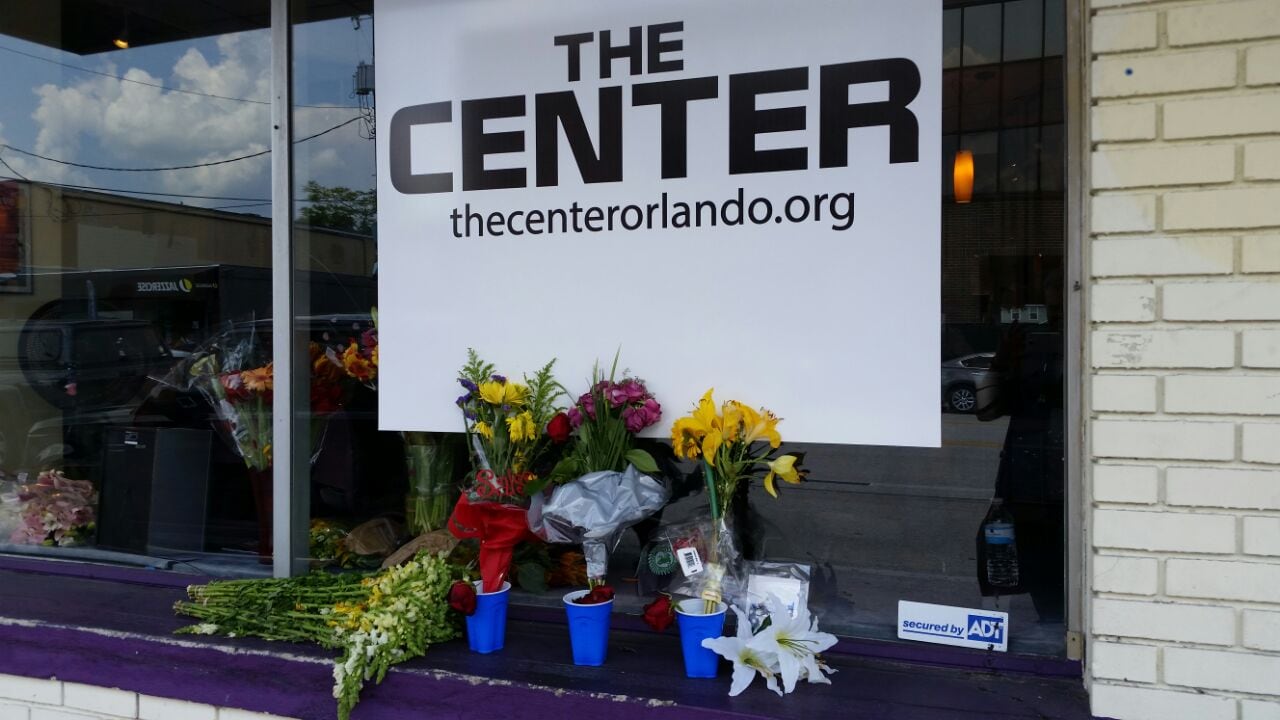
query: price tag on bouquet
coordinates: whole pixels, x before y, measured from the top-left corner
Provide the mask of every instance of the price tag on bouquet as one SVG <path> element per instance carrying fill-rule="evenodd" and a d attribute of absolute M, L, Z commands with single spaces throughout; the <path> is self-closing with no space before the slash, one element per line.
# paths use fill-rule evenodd
<path fill-rule="evenodd" d="M 704 569 L 703 564 L 696 548 L 690 547 L 676 549 L 677 556 L 682 573 L 687 577 L 701 573 Z"/>

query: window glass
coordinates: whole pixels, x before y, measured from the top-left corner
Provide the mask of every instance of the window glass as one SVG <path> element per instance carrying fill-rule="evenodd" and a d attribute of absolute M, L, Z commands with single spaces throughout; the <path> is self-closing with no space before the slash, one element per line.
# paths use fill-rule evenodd
<path fill-rule="evenodd" d="M 982 65 L 1000 62 L 1001 53 L 1001 3 L 987 3 L 964 8 L 963 27 L 964 38 L 963 61 L 964 66 Z"/>
<path fill-rule="evenodd" d="M 961 63 L 962 35 L 962 11 L 957 9 L 943 11 L 943 68 L 948 69 L 959 67 Z"/>
<path fill-rule="evenodd" d="M 1032 192 L 1038 188 L 1039 178 L 1039 127 L 1034 127 L 1001 130 L 999 143 L 1000 163 L 1000 172 L 999 183 L 1001 191 L 1007 193 Z"/>
<path fill-rule="evenodd" d="M 1012 63 L 1002 65 L 1003 87 L 1001 105 L 1001 126 L 1006 127 L 1019 127 L 1037 124 L 1040 120 L 1041 103 L 1044 86 L 1042 79 L 1042 62 L 1037 60 Z"/>
<path fill-rule="evenodd" d="M 1040 58 L 1004 62 L 1008 19 L 1035 26 L 1040 5 L 1022 3 L 1004 20 L 1000 3 L 947 3 L 944 24 L 944 106 L 941 171 L 943 353 L 937 359 L 944 444 L 939 450 L 806 444 L 809 481 L 784 488 L 778 500 L 753 487 L 734 504 L 748 558 L 802 563 L 811 570 L 811 604 L 826 629 L 848 636 L 893 640 L 899 599 L 1005 610 L 1012 614 L 1012 652 L 1057 655 L 1064 653 L 1062 358 L 1064 213 L 1061 126 L 1041 129 L 1048 87 L 1061 87 L 1061 62 L 1041 68 Z M 439 524 L 467 465 L 452 436 L 377 431 L 377 378 L 368 368 L 377 278 L 374 148 L 367 119 L 376 108 L 376 92 L 363 68 L 376 62 L 371 44 L 376 21 L 368 2 L 336 8 L 325 0 L 294 1 L 294 239 L 298 264 L 295 374 L 303 380 L 294 392 L 307 399 L 295 427 L 306 448 L 293 459 L 295 477 L 304 479 L 294 500 L 313 530 L 299 562 L 357 568 L 379 562 L 389 549 Z M 661 524 L 680 521 L 706 505 L 694 467 L 674 463 L 664 468 L 676 494 L 659 518 L 624 534 L 610 564 L 620 612 L 636 612 L 647 599 L 638 580 L 643 543 Z M 517 584 L 512 603 L 559 608 L 563 592 L 555 586 L 581 582 L 582 562 L 575 547 L 527 545 L 516 550 Z M 1016 525 L 1019 578 L 991 577 L 981 531 L 999 500 Z M 952 169 L 958 149 L 974 153 L 973 201 L 955 203 Z M 696 398 L 662 398 L 669 420 Z M 454 368 L 424 370 L 424 382 L 450 382 Z M 1029 39 L 1009 36 L 1009 53 L 1021 58 Z M 351 123 L 310 142 L 306 136 L 349 119 Z M 310 354 L 311 343 L 330 351 L 339 362 Z M 356 537 L 339 549 L 334 537 Z"/>
<path fill-rule="evenodd" d="M 1017 0 L 1004 3 L 1003 58 L 1005 62 L 1035 58 L 1042 54 L 1042 0 Z"/>
<path fill-rule="evenodd" d="M 1063 0 L 1045 0 L 1044 13 L 1045 22 L 1044 45 L 1044 56 L 1060 56 L 1064 54 L 1065 46 L 1065 28 L 1066 18 Z"/>
<path fill-rule="evenodd" d="M 270 422 L 256 402 L 266 391 L 269 345 L 248 345 L 238 366 L 226 351 L 230 337 L 248 334 L 270 314 L 270 43 L 268 2 L 143 3 L 103 0 L 75 5 L 75 13 L 48 12 L 58 4 L 27 3 L 0 18 L 0 259 L 0 551 L 99 560 L 220 574 L 266 573 L 269 556 L 269 485 L 263 486 Z M 258 370 L 258 390 L 243 389 L 225 405 L 232 370 Z M 231 428 L 256 441 L 257 468 L 248 464 Z"/>
<path fill-rule="evenodd" d="M 989 65 L 976 68 L 967 68 L 961 71 L 961 130 L 967 132 L 996 128 L 1000 126 L 1001 113 L 1001 76 L 1003 68 L 997 65 Z"/>

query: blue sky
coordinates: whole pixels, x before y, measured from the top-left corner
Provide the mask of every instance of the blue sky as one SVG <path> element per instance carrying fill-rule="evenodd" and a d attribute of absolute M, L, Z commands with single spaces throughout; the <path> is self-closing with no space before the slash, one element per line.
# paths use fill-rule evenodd
<path fill-rule="evenodd" d="M 270 148 L 269 105 L 208 97 L 198 93 L 261 101 L 270 100 L 268 30 L 257 31 L 81 56 L 0 35 L 0 47 L 44 58 L 40 60 L 0 49 L 0 142 L 53 158 L 94 165 L 135 168 L 198 164 L 259 152 Z M 237 206 L 236 211 L 269 215 L 270 204 L 248 205 L 269 198 L 270 155 L 210 167 L 156 172 L 118 172 L 77 168 L 26 156 L 11 150 L 0 150 L 0 158 L 29 179 L 104 188 L 148 190 L 187 196 L 218 196 L 245 200 L 229 200 L 157 196 L 153 199 L 211 207 Z M 298 108 L 294 113 L 295 137 L 303 137 L 355 117 L 351 78 L 358 61 L 372 62 L 372 20 L 364 18 L 358 30 L 348 18 L 295 27 L 295 103 L 346 106 L 338 108 Z M 295 173 L 299 186 L 310 178 L 327 185 L 372 188 L 374 183 L 374 148 L 358 122 L 295 147 Z M 128 80 L 83 72 L 56 63 L 89 69 Z M 0 165 L 0 176 L 14 174 Z"/>

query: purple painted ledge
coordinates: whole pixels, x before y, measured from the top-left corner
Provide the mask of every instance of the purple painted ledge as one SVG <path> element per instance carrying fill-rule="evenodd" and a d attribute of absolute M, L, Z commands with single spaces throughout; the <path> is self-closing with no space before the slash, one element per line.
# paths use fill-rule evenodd
<path fill-rule="evenodd" d="M 580 668 L 570 664 L 564 626 L 548 617 L 522 617 L 523 610 L 512 617 L 505 651 L 488 657 L 470 653 L 462 640 L 438 645 L 423 658 L 396 667 L 381 686 L 367 686 L 354 717 L 359 720 L 408 717 L 457 718 L 517 717 L 538 720 L 586 714 L 626 718 L 808 718 L 818 714 L 874 720 L 921 720 L 1009 718 L 1087 719 L 1087 701 L 1079 679 L 911 664 L 880 656 L 834 655 L 830 660 L 840 671 L 831 686 L 805 686 L 784 700 L 756 686 L 736 698 L 727 698 L 728 670 L 716 681 L 684 679 L 676 635 L 629 631 L 630 618 L 619 617 L 611 638 L 608 663 L 602 668 Z M 311 720 L 334 718 L 330 656 L 318 647 L 170 635 L 183 622 L 169 611 L 184 586 L 199 577 L 135 570 L 130 577 L 75 577 L 5 564 L 0 579 L 0 673 L 112 686 L 147 694 Z"/>

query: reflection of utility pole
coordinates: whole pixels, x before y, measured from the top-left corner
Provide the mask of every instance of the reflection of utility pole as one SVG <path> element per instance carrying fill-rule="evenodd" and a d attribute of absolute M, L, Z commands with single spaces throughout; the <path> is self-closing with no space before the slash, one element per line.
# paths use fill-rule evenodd
<path fill-rule="evenodd" d="M 353 77 L 353 85 L 352 96 L 357 100 L 361 115 L 364 119 L 362 136 L 372 140 L 375 135 L 374 84 L 374 64 L 360 60 L 357 64 Z M 354 31 L 359 32 L 365 19 L 370 19 L 371 56 L 373 52 L 373 32 L 372 15 L 358 15 L 351 18 Z"/>

